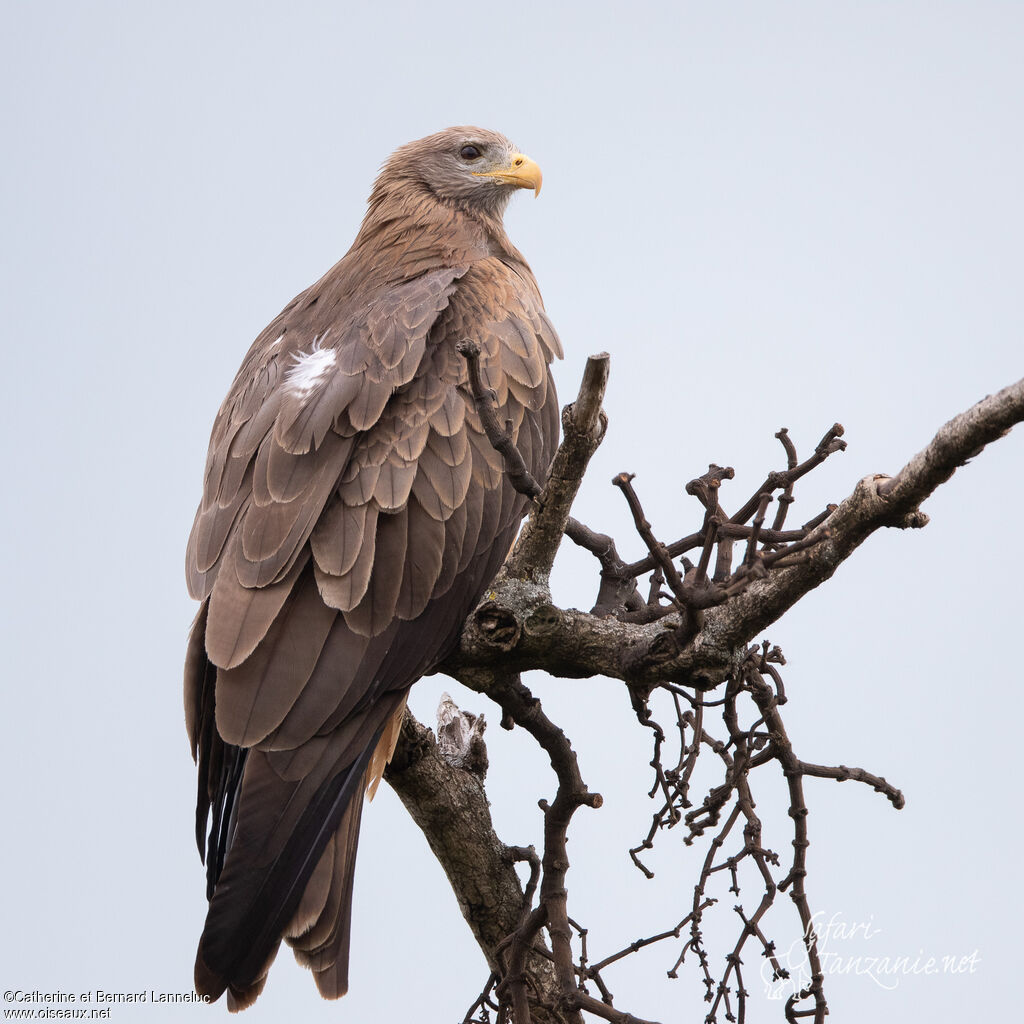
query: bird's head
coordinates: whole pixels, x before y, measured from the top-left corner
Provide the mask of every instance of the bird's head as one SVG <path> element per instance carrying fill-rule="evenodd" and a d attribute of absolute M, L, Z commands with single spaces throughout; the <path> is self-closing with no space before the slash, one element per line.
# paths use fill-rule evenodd
<path fill-rule="evenodd" d="M 441 201 L 500 215 L 515 190 L 528 187 L 538 194 L 543 180 L 540 169 L 533 160 L 518 151 L 508 139 L 498 133 L 474 127 L 463 126 L 450 128 L 400 147 L 384 164 L 374 192 L 405 183 L 413 183 L 426 189 Z"/>

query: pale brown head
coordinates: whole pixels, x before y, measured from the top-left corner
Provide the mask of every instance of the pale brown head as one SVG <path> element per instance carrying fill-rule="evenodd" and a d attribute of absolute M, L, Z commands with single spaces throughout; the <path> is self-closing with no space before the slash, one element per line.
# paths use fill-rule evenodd
<path fill-rule="evenodd" d="M 450 128 L 402 146 L 386 161 L 374 186 L 374 196 L 411 184 L 428 192 L 440 201 L 467 208 L 500 215 L 516 189 L 529 188 L 539 194 L 542 181 L 541 169 L 501 134 L 472 126 Z"/>

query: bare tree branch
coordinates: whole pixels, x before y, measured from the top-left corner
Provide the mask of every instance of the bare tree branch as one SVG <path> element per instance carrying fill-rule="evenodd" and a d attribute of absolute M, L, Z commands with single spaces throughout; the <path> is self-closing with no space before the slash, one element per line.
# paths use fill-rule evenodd
<path fill-rule="evenodd" d="M 529 857 L 528 851 L 504 845 L 494 831 L 489 807 L 480 772 L 452 763 L 443 756 L 431 730 L 425 727 L 407 710 L 404 717 L 399 743 L 384 776 L 423 833 L 452 886 L 464 916 L 496 977 L 505 972 L 497 957 L 504 939 L 518 928 L 524 907 L 528 909 L 533 890 L 524 891 L 513 865 Z M 557 990 L 550 960 L 530 950 L 523 954 L 526 968 L 543 1001 L 553 1001 Z M 562 1022 L 563 1018 L 534 1014 L 537 1022 Z"/>
<path fill-rule="evenodd" d="M 491 599 L 489 615 L 517 631 L 516 644 L 498 651 L 473 615 L 467 622 L 459 650 L 440 668 L 457 679 L 464 670 L 489 666 L 499 654 L 503 664 L 516 671 L 542 669 L 558 676 L 576 679 L 600 674 L 637 684 L 653 684 L 665 680 L 707 688 L 721 682 L 739 652 L 807 593 L 825 581 L 870 534 L 883 527 L 920 528 L 928 522 L 918 506 L 959 467 L 1024 418 L 1024 380 L 985 399 L 944 426 L 926 448 L 907 463 L 894 478 L 883 475 L 865 478 L 809 537 L 817 542 L 801 564 L 772 573 L 723 605 L 706 611 L 703 629 L 683 648 L 663 621 L 639 625 L 553 606 L 547 588 L 516 579 L 504 578 Z"/>
<path fill-rule="evenodd" d="M 569 512 L 591 457 L 603 439 L 607 424 L 601 405 L 608 378 L 610 360 L 606 352 L 588 358 L 576 402 L 566 407 L 562 415 L 563 440 L 557 451 L 543 492 L 538 500 L 540 507 L 527 521 L 503 570 L 508 576 L 539 581 L 546 581 L 569 520 Z M 580 524 L 575 524 L 575 529 L 581 533 Z"/>
<path fill-rule="evenodd" d="M 692 954 L 697 958 L 711 1006 L 707 1021 L 745 1019 L 744 947 L 752 941 L 779 980 L 789 976 L 762 924 L 778 893 L 786 890 L 797 910 L 811 974 L 785 1005 L 786 1020 L 825 1020 L 824 980 L 805 886 L 808 808 L 803 793 L 804 777 L 868 784 L 900 809 L 904 795 L 882 777 L 858 768 L 814 764 L 796 756 L 779 710 L 788 701 L 779 668 L 785 661 L 779 649 L 749 643 L 834 571 L 871 533 L 882 527 L 919 528 L 929 521 L 918 506 L 968 460 L 1024 418 L 1024 380 L 987 398 L 942 427 L 927 447 L 892 477 L 881 475 L 861 479 L 851 495 L 796 530 L 783 528 L 796 483 L 845 445 L 840 424 L 833 425 L 803 463 L 785 428 L 777 434 L 786 455 L 786 469 L 772 472 L 731 517 L 722 507 L 719 490 L 733 470 L 716 466 L 686 486 L 702 507 L 700 529 L 670 544 L 658 539 L 627 473 L 616 476 L 648 555 L 629 566 L 620 560 L 612 540 L 569 517 L 570 506 L 607 423 L 599 407 L 609 368 L 606 354 L 589 360 L 578 400 L 563 413 L 565 437 L 543 486 L 528 475 L 480 380 L 477 350 L 461 348 L 470 368 L 471 387 L 493 445 L 505 458 L 511 481 L 535 500 L 534 511 L 500 577 L 465 624 L 460 647 L 438 668 L 500 704 L 503 726 L 525 728 L 549 756 L 558 786 L 553 800 L 540 800 L 544 829 L 543 852 L 503 844 L 494 833 L 483 783 L 487 762 L 482 720 L 444 703 L 439 724 L 442 745 L 408 714 L 388 776 L 442 863 L 491 971 L 464 1024 L 490 1024 L 492 1009 L 499 1024 L 582 1024 L 582 1012 L 619 1024 L 650 1024 L 617 1008 L 602 972 L 625 957 L 689 930 L 669 976 Z M 600 807 L 601 797 L 588 790 L 566 732 L 549 717 L 518 676 L 530 668 L 569 678 L 611 676 L 627 684 L 637 720 L 652 733 L 654 782 L 648 795 L 661 803 L 646 838 L 629 852 L 640 871 L 654 877 L 639 857 L 663 833 L 679 826 L 685 843 L 710 842 L 688 912 L 678 924 L 590 963 L 587 931 L 569 916 L 567 835 L 578 807 Z M 741 897 L 740 864 L 751 865 L 759 886 L 753 912 L 736 903 L 740 932 L 716 983 L 701 929 L 704 914 L 717 902 L 707 892 L 715 879 L 727 879 L 738 901 Z M 602 568 L 598 599 L 591 613 L 556 607 L 547 586 L 550 569 L 563 533 L 598 556 Z M 764 843 L 752 787 L 753 774 L 769 765 L 782 772 L 789 790 L 793 854 L 788 870 Z M 710 751 L 721 778 L 695 807 L 689 795 L 700 752 Z M 675 729 L 662 729 L 647 703 L 655 691 L 669 693 L 676 718 Z M 709 709 L 720 709 L 727 739 L 713 737 Z M 640 597 L 639 575 L 653 571 L 647 600 Z M 531 876 L 524 890 L 514 865 L 528 862 Z M 697 564 L 674 561 L 691 549 L 701 551 Z M 733 546 L 742 541 L 740 564 L 733 569 Z M 706 692 L 723 684 L 724 696 L 713 701 Z M 678 758 L 666 754 L 678 734 Z M 768 527 L 770 501 L 780 502 Z"/>

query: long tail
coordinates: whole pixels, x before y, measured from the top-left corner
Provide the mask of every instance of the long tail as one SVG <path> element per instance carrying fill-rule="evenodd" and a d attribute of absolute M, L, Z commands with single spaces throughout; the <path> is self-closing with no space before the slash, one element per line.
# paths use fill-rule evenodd
<path fill-rule="evenodd" d="M 224 743 L 216 730 L 214 705 L 216 670 L 206 659 L 202 643 L 202 612 L 194 627 L 186 673 L 189 724 L 200 773 L 196 839 L 207 863 L 209 908 L 195 963 L 196 992 L 216 1000 L 227 991 L 229 1010 L 243 1009 L 257 999 L 283 937 L 294 947 L 297 960 L 312 969 L 323 996 L 339 997 L 347 990 L 352 887 L 364 792 L 386 723 L 379 723 L 383 706 L 357 730 L 315 738 L 293 751 L 246 750 Z M 208 842 L 204 842 L 209 812 L 212 816 Z M 397 699 L 382 702 L 394 709 Z"/>
<path fill-rule="evenodd" d="M 250 751 L 246 760 L 236 824 L 222 872 L 216 882 L 196 958 L 195 983 L 197 992 L 215 999 L 228 990 L 230 1009 L 242 1009 L 258 997 L 283 936 L 289 938 L 303 962 L 315 970 L 320 991 L 341 996 L 347 988 L 348 939 L 353 878 L 366 770 L 377 742 L 375 738 L 355 763 L 315 785 L 308 775 L 293 783 L 279 777 L 262 751 Z"/>

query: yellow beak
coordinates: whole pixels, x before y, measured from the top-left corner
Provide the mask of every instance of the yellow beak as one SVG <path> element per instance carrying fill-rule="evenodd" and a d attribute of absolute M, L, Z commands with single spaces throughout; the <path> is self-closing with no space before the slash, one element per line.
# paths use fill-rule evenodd
<path fill-rule="evenodd" d="M 539 195 L 542 183 L 542 174 L 538 165 L 528 157 L 520 153 L 516 153 L 512 157 L 507 167 L 485 172 L 471 172 L 476 176 L 495 178 L 502 183 L 521 188 L 532 188 L 536 196 Z"/>

